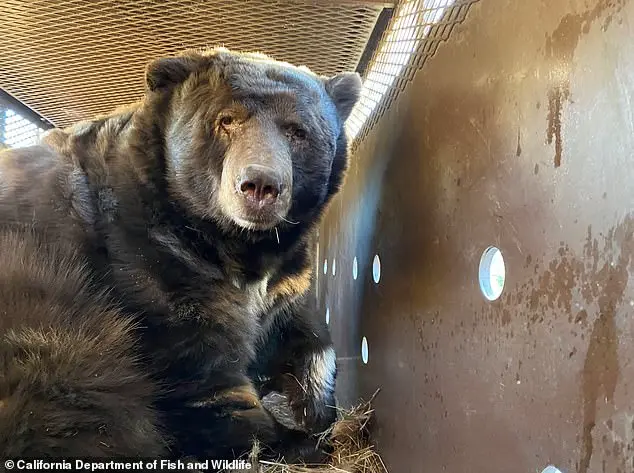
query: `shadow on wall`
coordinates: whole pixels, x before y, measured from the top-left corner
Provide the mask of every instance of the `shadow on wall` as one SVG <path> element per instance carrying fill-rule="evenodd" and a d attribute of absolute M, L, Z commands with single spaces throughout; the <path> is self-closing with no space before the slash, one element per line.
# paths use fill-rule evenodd
<path fill-rule="evenodd" d="M 489 94 L 480 96 L 472 92 L 447 88 L 453 92 L 438 91 L 422 94 L 412 90 L 406 103 L 401 98 L 354 156 L 355 164 L 360 170 L 359 175 L 348 181 L 344 197 L 350 208 L 342 221 L 356 222 L 354 246 L 362 257 L 361 278 L 365 281 L 371 280 L 365 273 L 370 270 L 374 253 L 381 255 L 384 268 L 380 290 L 375 297 L 364 297 L 363 314 L 374 312 L 377 306 L 383 306 L 397 317 L 429 302 L 428 293 L 439 292 L 439 287 L 457 283 L 459 288 L 467 280 L 477 281 L 477 264 L 481 250 L 465 258 L 463 250 L 474 243 L 467 241 L 474 235 L 455 235 L 453 219 L 470 219 L 470 209 L 482 206 L 481 199 L 488 199 L 498 178 L 499 157 L 503 155 L 503 139 L 498 139 L 491 104 L 496 102 Z M 453 269 L 446 268 L 447 261 L 452 261 Z M 470 201 L 463 201 L 465 194 L 470 196 Z M 483 227 L 493 222 L 480 222 Z M 493 229 L 489 233 L 498 234 L 499 230 Z M 416 89 L 425 92 L 425 86 Z"/>

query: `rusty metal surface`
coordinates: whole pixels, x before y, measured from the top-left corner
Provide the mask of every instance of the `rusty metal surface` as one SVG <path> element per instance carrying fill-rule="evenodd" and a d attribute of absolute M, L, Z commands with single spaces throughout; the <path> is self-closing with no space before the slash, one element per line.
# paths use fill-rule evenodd
<path fill-rule="evenodd" d="M 479 1 L 408 87 L 357 150 L 344 192 L 333 204 L 320 234 L 318 294 L 320 311 L 330 310 L 330 321 L 339 356 L 339 398 L 344 404 L 382 389 L 376 401 L 376 441 L 391 472 L 540 472 L 551 463 L 565 473 L 628 473 L 634 470 L 634 172 L 634 1 Z M 487 303 L 478 286 L 478 258 L 490 244 L 501 248 L 506 262 L 506 284 L 501 299 Z M 380 255 L 382 270 L 379 284 L 372 282 L 372 258 Z M 369 341 L 369 363 L 360 361 L 362 336 Z M 359 278 L 351 278 L 353 257 L 359 260 Z"/>

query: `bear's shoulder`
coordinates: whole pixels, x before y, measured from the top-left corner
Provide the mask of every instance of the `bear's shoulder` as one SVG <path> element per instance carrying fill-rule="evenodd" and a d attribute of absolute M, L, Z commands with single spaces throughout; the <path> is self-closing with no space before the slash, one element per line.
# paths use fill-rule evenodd
<path fill-rule="evenodd" d="M 26 224 L 36 227 L 62 227 L 78 220 L 93 221 L 93 214 L 89 201 L 89 193 L 87 177 L 80 165 L 76 162 L 59 147 L 44 142 L 35 146 L 5 150 L 0 152 L 0 220 L 3 225 Z"/>

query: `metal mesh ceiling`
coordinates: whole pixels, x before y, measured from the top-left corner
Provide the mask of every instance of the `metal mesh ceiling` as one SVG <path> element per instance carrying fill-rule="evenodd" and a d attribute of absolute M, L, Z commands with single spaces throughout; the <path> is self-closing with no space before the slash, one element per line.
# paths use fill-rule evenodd
<path fill-rule="evenodd" d="M 329 75 L 345 70 L 354 70 L 385 2 L 369 1 L 350 2 L 246 0 L 106 0 L 1 0 L 0 5 L 0 87 L 57 126 L 61 127 L 109 111 L 118 106 L 137 100 L 144 91 L 143 72 L 148 59 L 177 53 L 185 49 L 223 44 L 236 50 L 256 50 L 267 53 L 278 59 L 308 66 L 316 72 Z"/>

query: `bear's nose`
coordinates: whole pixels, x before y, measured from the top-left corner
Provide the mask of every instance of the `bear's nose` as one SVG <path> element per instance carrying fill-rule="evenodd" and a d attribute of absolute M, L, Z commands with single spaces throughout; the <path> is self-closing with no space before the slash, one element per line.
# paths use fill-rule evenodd
<path fill-rule="evenodd" d="M 256 165 L 252 165 L 243 169 L 241 173 L 241 178 L 239 182 L 239 190 L 246 199 L 261 206 L 275 202 L 280 192 L 280 177 L 273 169 Z"/>

